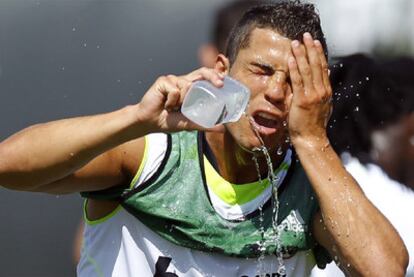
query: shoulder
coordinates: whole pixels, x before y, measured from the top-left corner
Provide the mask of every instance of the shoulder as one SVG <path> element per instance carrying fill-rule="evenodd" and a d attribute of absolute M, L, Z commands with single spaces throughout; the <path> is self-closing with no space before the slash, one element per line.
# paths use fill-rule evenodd
<path fill-rule="evenodd" d="M 131 181 L 137 173 L 141 167 L 144 167 L 148 160 L 157 159 L 158 156 L 163 156 L 167 148 L 169 139 L 169 135 L 164 133 L 153 133 L 144 137 L 128 142 L 118 148 L 117 152 L 122 162 L 122 169 L 127 175 Z"/>

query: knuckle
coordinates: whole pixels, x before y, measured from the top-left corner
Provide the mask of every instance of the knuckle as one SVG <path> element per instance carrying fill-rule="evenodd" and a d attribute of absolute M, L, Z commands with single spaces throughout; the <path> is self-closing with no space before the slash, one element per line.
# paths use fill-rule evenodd
<path fill-rule="evenodd" d="M 166 80 L 166 76 L 161 76 L 157 78 L 156 82 L 165 82 Z"/>

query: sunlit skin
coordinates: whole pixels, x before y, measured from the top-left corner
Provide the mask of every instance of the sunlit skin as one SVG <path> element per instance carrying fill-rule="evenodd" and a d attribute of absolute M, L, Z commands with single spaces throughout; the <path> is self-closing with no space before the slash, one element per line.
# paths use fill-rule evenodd
<path fill-rule="evenodd" d="M 246 114 L 238 122 L 227 124 L 225 134 L 209 133 L 205 135 L 217 158 L 221 174 L 226 178 L 235 182 L 250 182 L 258 179 L 252 156 L 252 150 L 262 145 L 253 128 L 255 128 L 269 150 L 272 154 L 271 156 L 275 165 L 279 164 L 284 155 L 276 155 L 278 147 L 282 147 L 284 151 L 288 145 L 287 118 L 292 92 L 289 82 L 288 58 L 292 55 L 290 40 L 269 29 L 256 29 L 252 31 L 248 47 L 240 50 L 233 65 L 229 66 L 227 58 L 220 54 L 216 65 L 216 69 L 227 74 L 243 83 L 250 89 L 251 97 Z M 265 171 L 267 167 L 263 158 L 260 158 L 261 170 Z"/>

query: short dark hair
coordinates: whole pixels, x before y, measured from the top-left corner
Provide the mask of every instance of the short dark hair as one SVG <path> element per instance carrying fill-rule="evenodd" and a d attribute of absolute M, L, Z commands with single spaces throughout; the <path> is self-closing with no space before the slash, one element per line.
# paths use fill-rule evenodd
<path fill-rule="evenodd" d="M 268 28 L 276 31 L 281 35 L 293 40 L 303 41 L 303 34 L 308 31 L 313 38 L 319 40 L 324 48 L 326 57 L 328 53 L 326 42 L 320 23 L 320 19 L 318 14 L 315 9 L 314 5 L 309 3 L 302 3 L 298 0 L 296 1 L 279 1 L 271 4 L 267 3 L 253 8 L 246 12 L 239 22 L 235 26 L 230 35 L 227 46 L 226 54 L 230 61 L 230 64 L 233 64 L 240 50 L 249 46 L 249 41 L 251 33 L 255 28 Z"/>

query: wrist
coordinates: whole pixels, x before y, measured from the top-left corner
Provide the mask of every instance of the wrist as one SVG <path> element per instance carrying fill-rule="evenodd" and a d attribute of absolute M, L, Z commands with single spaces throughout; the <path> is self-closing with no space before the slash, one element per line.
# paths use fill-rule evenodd
<path fill-rule="evenodd" d="M 125 130 L 127 136 L 131 139 L 135 139 L 146 135 L 152 132 L 150 127 L 149 120 L 145 119 L 142 113 L 142 110 L 139 103 L 138 104 L 132 105 L 127 106 L 120 110 L 124 119 L 127 123 L 127 127 Z"/>
<path fill-rule="evenodd" d="M 304 137 L 303 136 L 299 137 L 291 138 L 291 141 L 296 151 L 323 151 L 323 153 L 327 149 L 331 147 L 329 139 L 325 136 L 317 136 L 319 137 L 314 136 Z"/>

